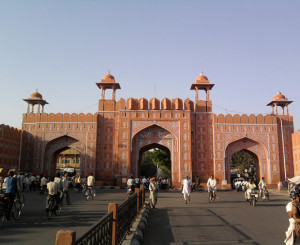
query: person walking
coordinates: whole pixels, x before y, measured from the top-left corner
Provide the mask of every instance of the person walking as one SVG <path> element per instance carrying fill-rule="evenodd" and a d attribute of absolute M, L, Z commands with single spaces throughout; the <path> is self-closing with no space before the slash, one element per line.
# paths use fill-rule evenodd
<path fill-rule="evenodd" d="M 62 187 L 63 187 L 61 199 L 61 205 L 63 205 L 64 196 L 66 196 L 67 205 L 71 205 L 70 196 L 69 197 L 68 186 L 69 186 L 68 181 L 68 174 L 65 174 L 62 180 Z"/>
<path fill-rule="evenodd" d="M 60 175 L 61 174 L 57 173 L 55 179 L 54 177 L 54 182 L 57 183 L 58 187 L 57 193 L 56 198 L 57 196 L 57 203 L 61 203 L 61 199 L 63 190 L 62 181 L 60 177 Z"/>
<path fill-rule="evenodd" d="M 286 212 L 288 213 L 289 221 L 289 226 L 286 232 L 285 231 L 286 237 L 286 238 L 284 242 L 287 245 L 292 245 L 294 244 L 295 230 L 296 226 L 295 221 L 293 217 L 292 208 L 293 210 L 293 202 L 296 198 L 295 191 L 295 189 L 292 189 L 290 193 L 290 196 L 291 200 L 286 206 Z"/>
<path fill-rule="evenodd" d="M 185 177 L 185 178 L 182 183 L 182 192 L 185 202 L 185 204 L 190 203 L 190 198 L 191 188 L 191 184 L 192 184 L 190 179 L 188 175 L 186 176 Z"/>
<path fill-rule="evenodd" d="M 43 195 L 45 191 L 46 193 L 47 189 L 47 180 L 42 174 L 41 176 L 41 180 L 40 189 L 41 187 L 40 191 L 40 195 Z"/>
<path fill-rule="evenodd" d="M 154 177 L 152 178 L 151 178 L 149 186 L 150 195 L 149 199 L 150 197 L 151 203 L 151 207 L 155 209 L 157 207 L 155 207 L 157 203 L 158 193 L 158 186 L 156 182 L 155 183 L 156 178 Z"/>

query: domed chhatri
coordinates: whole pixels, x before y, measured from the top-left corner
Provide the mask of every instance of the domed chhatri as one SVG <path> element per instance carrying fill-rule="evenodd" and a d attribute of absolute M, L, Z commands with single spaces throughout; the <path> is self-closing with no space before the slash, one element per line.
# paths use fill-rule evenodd
<path fill-rule="evenodd" d="M 43 99 L 42 95 L 38 92 L 37 91 L 35 92 L 31 94 L 30 93 L 29 99 L 41 99 L 42 100 Z"/>
<path fill-rule="evenodd" d="M 201 73 L 200 75 L 196 77 L 196 82 L 194 83 L 199 84 L 208 84 L 209 82 L 208 78 L 204 75 Z"/>
<path fill-rule="evenodd" d="M 114 76 L 110 75 L 112 74 L 107 74 L 105 75 L 104 75 L 101 81 L 101 83 L 115 83 L 115 79 Z"/>
<path fill-rule="evenodd" d="M 280 94 L 282 93 L 278 91 L 278 93 L 274 95 L 272 100 L 274 101 L 281 100 L 287 100 L 285 96 L 282 94 Z"/>
<path fill-rule="evenodd" d="M 196 79 L 195 83 L 192 84 L 190 89 L 193 90 L 195 90 L 195 101 L 198 101 L 199 99 L 198 91 L 200 90 L 204 90 L 206 94 L 206 101 L 209 101 L 209 90 L 211 90 L 213 88 L 214 84 L 211 84 L 206 76 L 201 72 L 200 75 L 197 76 Z"/>
<path fill-rule="evenodd" d="M 101 93 L 101 99 L 104 100 L 105 100 L 105 90 L 108 89 L 112 89 L 112 100 L 115 100 L 115 92 L 116 90 L 121 88 L 119 83 L 116 82 L 114 76 L 110 74 L 110 71 L 109 73 L 103 76 L 100 83 L 96 83 L 96 85 L 100 88 L 102 92 Z"/>

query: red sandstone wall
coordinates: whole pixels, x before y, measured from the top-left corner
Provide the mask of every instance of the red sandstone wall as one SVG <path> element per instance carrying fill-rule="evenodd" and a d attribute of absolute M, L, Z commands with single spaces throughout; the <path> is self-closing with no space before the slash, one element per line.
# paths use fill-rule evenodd
<path fill-rule="evenodd" d="M 300 175 L 300 131 L 298 131 L 292 134 L 292 143 L 293 151 L 294 169 L 294 175 Z"/>
<path fill-rule="evenodd" d="M 1 175 L 5 175 L 7 174 L 9 169 L 16 169 L 16 171 L 19 167 L 19 162 L 20 144 L 20 140 L 22 132 L 21 130 L 2 124 L 0 126 L 0 168 L 3 168 L 3 173 L 0 173 Z"/>

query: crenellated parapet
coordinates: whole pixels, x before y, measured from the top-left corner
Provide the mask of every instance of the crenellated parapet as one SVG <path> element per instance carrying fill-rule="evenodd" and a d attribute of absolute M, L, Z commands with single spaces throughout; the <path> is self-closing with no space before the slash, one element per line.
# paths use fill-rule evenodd
<path fill-rule="evenodd" d="M 112 100 L 99 100 L 99 112 L 104 111 L 110 112 L 114 111 L 133 110 L 160 110 L 164 111 L 171 110 L 184 110 L 194 112 L 211 112 L 211 101 L 204 101 L 198 100 L 196 104 L 188 98 L 183 101 L 182 99 L 178 98 L 172 99 L 172 100 L 168 98 L 164 98 L 160 101 L 159 99 L 155 98 L 150 99 L 149 101 L 145 98 L 135 99 L 137 98 L 130 98 L 126 100 L 122 98 L 116 102 Z"/>
<path fill-rule="evenodd" d="M 59 113 L 55 113 L 57 114 L 51 113 L 25 113 L 27 114 L 23 114 L 23 120 L 22 125 L 26 124 L 43 123 L 96 123 L 97 121 L 97 113 L 94 114 L 90 113 L 85 114 L 83 113 L 78 113 L 80 114 L 74 113 L 63 113 L 65 114 Z"/>
<path fill-rule="evenodd" d="M 218 115 L 214 114 L 214 123 L 217 124 L 278 124 L 277 117 L 269 114 L 265 115 L 260 114 L 256 115 L 252 114 L 251 115 L 243 114 L 242 115 L 236 114 L 233 115 L 229 114 L 223 115 L 225 114 L 220 114 Z M 291 116 L 286 115 L 281 117 L 284 122 L 285 125 L 293 125 L 293 117 Z"/>

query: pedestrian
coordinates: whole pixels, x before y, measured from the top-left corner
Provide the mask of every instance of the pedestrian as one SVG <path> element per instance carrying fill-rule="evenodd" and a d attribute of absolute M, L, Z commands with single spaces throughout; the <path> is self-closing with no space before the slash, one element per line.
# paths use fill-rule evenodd
<path fill-rule="evenodd" d="M 293 204 L 292 204 L 296 197 L 295 194 L 295 189 L 292 189 L 290 193 L 290 196 L 291 200 L 286 206 L 286 212 L 288 213 L 289 219 L 289 226 L 286 232 L 285 231 L 286 237 L 285 241 L 284 241 L 286 245 L 292 245 L 294 244 L 295 230 L 295 221 L 293 217 L 292 208 L 293 210 Z"/>
<path fill-rule="evenodd" d="M 57 173 L 55 179 L 54 177 L 54 182 L 57 183 L 58 187 L 57 193 L 56 198 L 57 196 L 57 203 L 61 203 L 61 198 L 63 189 L 62 182 L 61 177 L 60 179 L 60 175 L 61 174 Z"/>
<path fill-rule="evenodd" d="M 200 189 L 200 180 L 199 176 L 196 176 L 196 183 L 195 181 L 196 185 L 196 191 L 199 191 Z"/>
<path fill-rule="evenodd" d="M 140 180 L 137 176 L 135 179 L 135 187 L 138 188 L 140 187 Z"/>
<path fill-rule="evenodd" d="M 13 204 L 14 203 L 15 195 L 17 192 L 17 183 L 18 181 L 16 177 L 14 177 L 14 171 L 10 171 L 9 173 L 9 177 L 5 178 L 4 183 L 5 181 L 6 185 L 5 197 L 8 197 L 9 199 L 9 203 L 8 212 L 6 213 L 6 217 L 8 221 L 10 219 L 10 215 Z"/>
<path fill-rule="evenodd" d="M 40 191 L 40 195 L 43 195 L 45 191 L 46 193 L 47 189 L 47 180 L 42 174 L 41 176 L 41 180 L 40 189 L 41 187 Z"/>
<path fill-rule="evenodd" d="M 190 198 L 191 188 L 191 184 L 192 184 L 190 179 L 188 175 L 186 176 L 185 177 L 185 178 L 182 183 L 182 192 L 185 202 L 185 204 L 190 203 Z"/>
<path fill-rule="evenodd" d="M 155 180 L 157 179 L 154 177 L 152 178 L 151 178 L 149 186 L 150 195 L 149 199 L 150 197 L 151 203 L 151 207 L 155 209 L 157 207 L 155 207 L 157 203 L 158 193 L 158 187 L 159 189 L 158 185 Z"/>
<path fill-rule="evenodd" d="M 63 189 L 61 199 L 61 205 L 63 204 L 64 196 L 66 196 L 67 205 L 71 205 L 70 196 L 69 197 L 68 186 L 69 186 L 68 181 L 68 174 L 65 174 L 62 180 L 62 185 Z"/>
<path fill-rule="evenodd" d="M 30 180 L 28 175 L 25 175 L 24 182 L 23 181 L 24 185 L 25 192 L 29 192 L 30 190 Z"/>

